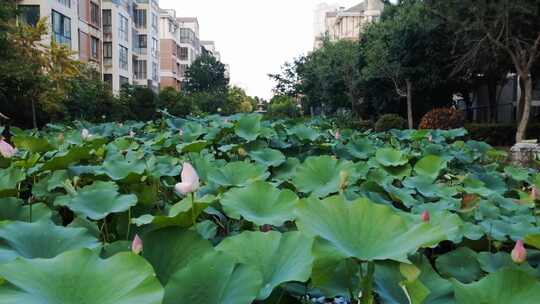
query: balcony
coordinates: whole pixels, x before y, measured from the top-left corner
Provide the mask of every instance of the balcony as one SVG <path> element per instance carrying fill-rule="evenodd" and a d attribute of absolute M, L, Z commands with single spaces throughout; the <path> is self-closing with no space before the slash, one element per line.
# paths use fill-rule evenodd
<path fill-rule="evenodd" d="M 112 62 L 112 58 L 103 58 L 103 65 L 108 67 L 112 66 L 113 60 Z"/>
<path fill-rule="evenodd" d="M 148 51 L 148 49 L 146 48 L 140 48 L 136 47 L 138 48 L 133 48 L 133 53 L 136 55 L 147 55 Z"/>

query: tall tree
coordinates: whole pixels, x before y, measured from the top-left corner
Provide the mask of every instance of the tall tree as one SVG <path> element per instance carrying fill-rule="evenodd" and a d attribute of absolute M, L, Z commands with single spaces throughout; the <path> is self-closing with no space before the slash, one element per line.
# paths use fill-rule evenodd
<path fill-rule="evenodd" d="M 539 62 L 540 50 L 540 1 L 535 0 L 432 0 L 430 2 L 441 15 L 446 15 L 449 22 L 454 24 L 466 38 L 470 47 L 487 52 L 486 50 L 493 49 L 503 52 L 509 59 L 522 84 L 521 100 L 517 108 L 519 124 L 516 134 L 516 142 L 524 141 L 531 114 L 533 87 L 533 80 L 535 69 Z"/>
<path fill-rule="evenodd" d="M 225 73 L 225 65 L 219 61 L 214 56 L 207 54 L 203 54 L 193 62 L 191 66 L 187 69 L 185 77 L 184 89 L 189 93 L 214 92 L 226 92 L 229 81 Z"/>
<path fill-rule="evenodd" d="M 444 35 L 441 31 L 441 24 L 440 20 L 433 18 L 428 12 L 422 0 L 402 0 L 395 5 L 387 4 L 380 22 L 370 25 L 363 37 L 362 44 L 362 54 L 366 62 L 363 73 L 367 79 L 379 78 L 390 80 L 393 84 L 397 95 L 407 100 L 407 113 L 409 129 L 414 127 L 413 114 L 413 97 L 415 87 L 434 86 L 444 80 L 444 69 L 446 64 L 444 60 L 446 44 L 443 39 Z"/>

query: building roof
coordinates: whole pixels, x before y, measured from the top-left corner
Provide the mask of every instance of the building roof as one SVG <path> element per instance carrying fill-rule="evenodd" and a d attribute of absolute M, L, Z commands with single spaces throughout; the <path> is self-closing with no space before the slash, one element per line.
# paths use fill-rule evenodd
<path fill-rule="evenodd" d="M 198 19 L 195 17 L 178 17 L 177 20 L 179 22 L 194 22 L 198 23 Z"/>

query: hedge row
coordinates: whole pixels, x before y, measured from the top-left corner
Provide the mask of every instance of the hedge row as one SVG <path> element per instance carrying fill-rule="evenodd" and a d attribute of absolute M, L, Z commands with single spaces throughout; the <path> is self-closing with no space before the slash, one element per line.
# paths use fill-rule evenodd
<path fill-rule="evenodd" d="M 515 136 L 517 128 L 516 124 L 468 124 L 464 127 L 468 130 L 470 138 L 475 140 L 484 141 L 493 146 L 513 146 L 515 143 Z M 530 124 L 527 131 L 527 139 L 536 139 L 540 140 L 540 123 L 536 123 L 534 124 Z"/>

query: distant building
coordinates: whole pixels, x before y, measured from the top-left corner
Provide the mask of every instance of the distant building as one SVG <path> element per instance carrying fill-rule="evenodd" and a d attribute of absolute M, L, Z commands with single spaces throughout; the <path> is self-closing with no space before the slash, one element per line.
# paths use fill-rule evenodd
<path fill-rule="evenodd" d="M 201 41 L 201 45 L 203 49 L 203 52 L 205 52 L 211 55 L 217 59 L 219 61 L 221 61 L 221 55 L 219 51 L 217 51 L 215 42 L 213 41 Z"/>
<path fill-rule="evenodd" d="M 203 46 L 200 41 L 198 20 L 194 17 L 177 17 L 175 10 L 164 10 L 160 9 L 158 0 L 22 0 L 17 4 L 20 14 L 17 21 L 34 25 L 43 17 L 47 17 L 50 24 L 50 34 L 44 37 L 45 44 L 55 41 L 68 47 L 74 52 L 74 58 L 90 64 L 102 73 L 103 79 L 111 88 L 114 94 L 118 94 L 122 86 L 128 84 L 146 86 L 156 91 L 163 87 L 172 87 L 180 91 L 186 70 L 201 54 L 205 50 L 220 60 L 221 56 L 212 41 L 205 41 Z"/>
<path fill-rule="evenodd" d="M 320 48 L 326 38 L 333 42 L 341 40 L 350 40 L 354 41 L 359 40 L 362 32 L 365 27 L 372 22 L 378 21 L 384 8 L 384 3 L 380 0 L 365 0 L 361 3 L 348 9 L 341 7 L 325 13 L 324 24 L 324 33 L 316 33 L 314 49 Z M 319 13 L 322 11 L 316 11 L 316 19 Z M 321 6 L 321 10 L 325 7 Z"/>

